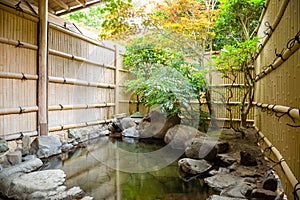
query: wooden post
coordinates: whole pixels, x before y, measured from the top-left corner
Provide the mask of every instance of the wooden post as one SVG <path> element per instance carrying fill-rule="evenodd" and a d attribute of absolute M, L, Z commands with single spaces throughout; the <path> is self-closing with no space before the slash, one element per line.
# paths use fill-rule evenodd
<path fill-rule="evenodd" d="M 118 60 L 119 54 L 119 49 L 117 45 L 115 45 L 115 53 L 114 57 L 115 57 L 114 63 L 115 69 L 115 100 L 114 98 L 115 102 L 115 114 L 118 114 L 119 112 L 119 64 Z"/>
<path fill-rule="evenodd" d="M 39 0 L 39 27 L 38 32 L 39 36 L 38 43 L 38 95 L 38 131 L 39 135 L 48 135 L 48 103 L 47 99 L 48 87 L 48 70 L 47 63 L 48 45 L 47 41 L 48 39 L 48 0 Z"/>

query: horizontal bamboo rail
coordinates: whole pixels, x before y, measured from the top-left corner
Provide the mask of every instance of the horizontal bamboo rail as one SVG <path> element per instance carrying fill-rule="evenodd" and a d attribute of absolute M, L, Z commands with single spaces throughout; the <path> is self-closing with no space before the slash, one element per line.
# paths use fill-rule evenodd
<path fill-rule="evenodd" d="M 255 81 L 257 81 L 264 77 L 268 74 L 270 73 L 277 68 L 283 63 L 299 49 L 300 45 L 300 30 L 295 37 L 291 40 L 290 40 L 288 44 L 293 41 L 290 48 L 285 49 L 283 53 L 279 56 L 277 54 L 277 57 L 274 62 L 266 67 L 263 71 L 256 75 Z"/>
<path fill-rule="evenodd" d="M 241 122 L 241 119 L 235 118 L 232 119 L 228 118 L 214 118 L 214 120 L 221 121 L 231 121 L 231 120 L 235 122 Z M 254 123 L 254 120 L 250 119 L 247 119 L 246 122 L 253 123 Z M 207 118 L 206 120 L 211 120 L 211 118 Z"/>
<path fill-rule="evenodd" d="M 27 131 L 23 132 L 19 132 L 17 133 L 6 134 L 3 136 L 5 140 L 9 141 L 12 140 L 20 139 L 24 136 L 31 136 L 29 137 L 37 136 L 38 134 L 38 132 L 36 131 Z"/>
<path fill-rule="evenodd" d="M 276 157 L 278 161 L 278 164 L 280 164 L 283 171 L 288 180 L 294 189 L 294 192 L 295 190 L 297 196 L 300 197 L 300 186 L 299 181 L 298 181 L 293 173 L 286 162 L 285 161 L 283 157 L 276 147 L 272 144 L 260 130 L 254 125 L 255 128 L 261 138 L 270 149 Z M 260 145 L 259 142 L 258 145 Z"/>
<path fill-rule="evenodd" d="M 49 128 L 49 132 L 52 132 L 64 130 L 75 128 L 80 128 L 88 126 L 92 126 L 102 124 L 110 123 L 112 120 L 113 119 L 109 119 L 107 120 L 102 120 L 86 122 L 82 123 L 74 124 L 62 125 L 51 127 Z"/>
<path fill-rule="evenodd" d="M 69 30 L 63 27 L 61 27 L 56 24 L 50 22 L 49 25 L 49 27 L 59 31 L 75 37 L 81 40 L 88 42 L 97 46 L 103 48 L 113 51 L 115 51 L 115 49 L 113 48 L 108 47 L 93 39 L 91 39 L 87 37 L 71 31 L 72 30 Z"/>
<path fill-rule="evenodd" d="M 94 82 L 90 82 L 82 80 L 75 79 L 71 78 L 67 78 L 57 77 L 49 76 L 49 82 L 52 83 L 56 83 L 67 84 L 74 85 L 87 86 L 91 87 L 106 88 L 114 88 L 117 86 L 113 84 L 109 84 Z"/>
<path fill-rule="evenodd" d="M 84 109 L 101 108 L 107 107 L 111 107 L 115 106 L 115 103 L 103 103 L 99 104 L 87 104 L 71 105 L 60 105 L 62 104 L 57 105 L 53 105 L 48 107 L 49 112 L 50 111 L 65 110 L 71 110 Z"/>
<path fill-rule="evenodd" d="M 282 18 L 282 17 L 289 2 L 289 0 L 284 0 L 282 4 L 276 17 L 276 18 L 272 24 L 273 25 L 269 25 L 268 30 L 269 28 L 268 32 L 264 33 L 266 34 L 266 36 L 259 46 L 259 48 L 257 52 L 256 53 L 256 57 L 255 55 L 254 59 L 258 59 L 257 58 L 259 54 L 262 50 L 268 41 L 271 36 L 273 32 L 276 28 Z M 257 32 L 260 25 L 261 24 L 258 24 L 256 32 Z"/>
<path fill-rule="evenodd" d="M 36 112 L 38 111 L 38 107 L 37 106 L 33 106 L 23 107 L 19 106 L 21 107 L 9 108 L 0 108 L 0 115 L 18 114 L 28 113 L 32 112 Z"/>
<path fill-rule="evenodd" d="M 70 54 L 55 50 L 51 49 L 49 49 L 49 53 L 53 55 L 59 56 L 65 58 L 72 59 L 70 60 L 75 60 L 80 62 L 84 62 L 90 64 L 103 67 L 111 69 L 115 69 L 115 66 L 113 66 L 105 65 L 104 63 L 100 63 L 81 57 Z"/>
<path fill-rule="evenodd" d="M 13 45 L 16 47 L 27 48 L 27 49 L 38 50 L 38 46 L 36 45 L 31 44 L 18 40 L 9 39 L 9 38 L 0 37 L 0 43 L 6 44 Z"/>
<path fill-rule="evenodd" d="M 295 119 L 300 119 L 300 109 L 293 108 L 285 106 L 272 104 L 267 104 L 254 102 L 253 105 L 254 105 L 262 109 L 265 109 L 273 111 L 273 112 L 284 113 L 288 114 L 291 117 Z"/>
<path fill-rule="evenodd" d="M 10 72 L 0 71 L 0 78 L 11 79 L 29 80 L 36 80 L 38 79 L 38 75 L 28 74 L 20 73 L 16 73 Z"/>

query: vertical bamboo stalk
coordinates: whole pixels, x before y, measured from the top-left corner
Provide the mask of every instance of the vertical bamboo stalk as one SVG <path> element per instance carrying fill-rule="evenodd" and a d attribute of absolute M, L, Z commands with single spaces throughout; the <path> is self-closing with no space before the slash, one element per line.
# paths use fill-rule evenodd
<path fill-rule="evenodd" d="M 120 90 L 119 85 L 119 64 L 118 59 L 119 53 L 119 49 L 117 45 L 115 45 L 114 61 L 115 71 L 115 99 L 114 97 L 115 103 L 115 113 L 116 115 L 119 111 L 119 88 Z M 109 109 L 108 107 L 107 109 Z"/>
<path fill-rule="evenodd" d="M 47 91 L 48 87 L 47 78 L 48 71 L 47 66 L 47 54 L 48 46 L 47 42 L 48 36 L 48 0 L 39 0 L 39 41 L 38 47 L 39 45 L 38 54 L 38 72 L 39 76 L 38 83 L 38 105 L 39 109 L 38 112 L 38 129 L 39 135 L 48 135 L 48 114 L 47 95 Z"/>

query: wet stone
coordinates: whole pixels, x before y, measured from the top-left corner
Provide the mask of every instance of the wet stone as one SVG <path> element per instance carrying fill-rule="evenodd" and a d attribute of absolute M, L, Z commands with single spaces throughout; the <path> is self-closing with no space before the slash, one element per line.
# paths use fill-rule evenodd
<path fill-rule="evenodd" d="M 185 172 L 191 174 L 203 174 L 207 172 L 212 167 L 207 161 L 203 160 L 198 160 L 187 158 L 182 158 L 184 159 L 180 159 L 178 162 L 179 167 Z"/>
<path fill-rule="evenodd" d="M 227 173 L 225 174 L 217 174 L 214 176 L 208 177 L 204 179 L 204 182 L 210 186 L 212 188 L 213 188 L 218 191 L 222 191 L 224 189 L 232 186 L 237 185 L 237 183 L 241 181 L 241 178 L 231 174 L 227 174 Z"/>

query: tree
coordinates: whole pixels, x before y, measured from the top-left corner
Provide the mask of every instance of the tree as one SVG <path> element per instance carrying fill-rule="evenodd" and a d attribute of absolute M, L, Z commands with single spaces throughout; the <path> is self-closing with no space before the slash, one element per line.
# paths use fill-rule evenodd
<path fill-rule="evenodd" d="M 202 111 L 200 105 L 196 112 L 202 114 L 195 117 L 194 114 L 195 111 L 191 105 L 191 100 L 196 99 L 200 102 L 201 96 L 201 92 L 203 92 L 205 87 L 205 73 L 199 69 L 199 66 L 186 62 L 183 55 L 177 52 L 174 52 L 169 49 L 161 49 L 155 44 L 140 44 L 142 39 L 138 39 L 134 44 L 128 47 L 124 57 L 124 64 L 132 73 L 135 78 L 126 82 L 125 86 L 127 86 L 129 91 L 133 92 L 139 96 L 142 104 L 149 106 L 160 105 L 163 111 L 169 116 L 183 116 L 191 122 L 200 117 L 199 123 L 203 126 L 206 115 Z"/>
<path fill-rule="evenodd" d="M 256 45 L 258 41 L 258 39 L 254 37 L 254 38 L 245 41 L 240 43 L 240 42 L 234 45 L 228 45 L 224 47 L 220 53 L 220 55 L 215 57 L 214 60 L 218 70 L 222 73 L 223 78 L 227 78 L 232 80 L 232 85 L 236 83 L 238 74 L 243 74 L 243 79 L 244 85 L 240 88 L 242 92 L 241 95 L 240 110 L 241 114 L 241 128 L 247 128 L 247 116 L 250 111 L 254 97 L 254 91 L 255 77 L 253 77 L 253 67 L 254 61 L 252 57 L 253 53 L 258 49 Z M 231 98 L 233 96 L 232 87 L 229 87 L 230 94 L 227 100 L 227 106 Z M 231 109 L 227 108 L 230 113 L 231 115 Z"/>
<path fill-rule="evenodd" d="M 215 24 L 214 31 L 216 35 L 214 39 L 214 49 L 218 50 L 223 48 L 223 46 L 228 45 L 233 45 L 250 39 L 255 35 L 254 31 L 257 25 L 265 0 L 220 0 L 221 4 L 220 10 L 221 10 Z"/>

